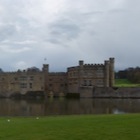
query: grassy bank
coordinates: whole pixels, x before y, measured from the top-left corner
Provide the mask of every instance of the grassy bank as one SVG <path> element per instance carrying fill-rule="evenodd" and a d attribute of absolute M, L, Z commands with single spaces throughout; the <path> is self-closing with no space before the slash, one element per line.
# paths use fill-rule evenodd
<path fill-rule="evenodd" d="M 115 79 L 115 86 L 118 87 L 140 87 L 140 84 L 135 84 L 126 79 Z"/>
<path fill-rule="evenodd" d="M 128 115 L 91 115 L 71 116 L 49 117 L 42 117 L 38 119 L 34 118 L 35 117 L 27 118 L 10 118 L 10 121 L 8 121 L 8 118 L 0 118 L 0 139 L 5 140 L 139 140 L 140 138 L 140 114 L 135 114 L 131 115 L 127 114 Z"/>

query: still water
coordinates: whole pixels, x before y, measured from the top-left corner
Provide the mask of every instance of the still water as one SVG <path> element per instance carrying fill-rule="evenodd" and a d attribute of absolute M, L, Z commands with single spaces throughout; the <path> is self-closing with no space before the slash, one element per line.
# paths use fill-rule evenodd
<path fill-rule="evenodd" d="M 63 98 L 59 99 L 48 98 L 47 100 L 20 100 L 4 99 L 0 99 L 0 116 L 39 116 L 58 115 L 62 115 L 81 114 L 113 114 L 132 113 L 140 113 L 140 99 L 67 99 Z"/>

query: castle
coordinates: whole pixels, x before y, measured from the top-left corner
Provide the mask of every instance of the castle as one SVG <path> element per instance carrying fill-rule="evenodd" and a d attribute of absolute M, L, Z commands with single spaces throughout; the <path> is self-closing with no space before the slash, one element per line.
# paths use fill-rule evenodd
<path fill-rule="evenodd" d="M 23 71 L 19 70 L 16 72 L 0 72 L 0 97 L 10 97 L 14 95 L 26 95 L 29 93 L 35 94 L 42 93 L 48 96 L 52 95 L 55 96 L 65 96 L 66 94 L 77 93 L 82 94 L 83 90 L 84 92 L 86 87 L 87 90 L 92 89 L 95 87 L 112 87 L 114 84 L 114 58 L 109 58 L 109 60 L 104 61 L 104 64 L 84 64 L 84 61 L 80 60 L 78 66 L 71 67 L 67 68 L 67 72 L 56 72 L 58 73 L 49 72 L 49 64 L 44 64 L 42 70 L 33 67 Z"/>

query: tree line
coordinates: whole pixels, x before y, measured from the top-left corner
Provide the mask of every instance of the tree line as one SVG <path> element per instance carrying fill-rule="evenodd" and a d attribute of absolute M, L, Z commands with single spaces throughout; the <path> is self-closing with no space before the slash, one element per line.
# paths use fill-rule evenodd
<path fill-rule="evenodd" d="M 132 68 L 128 68 L 124 70 L 121 70 L 115 73 L 117 74 L 116 75 L 115 74 L 116 78 L 123 79 L 127 79 L 133 83 L 140 83 L 140 67 L 134 67 L 136 68 L 130 67 Z"/>

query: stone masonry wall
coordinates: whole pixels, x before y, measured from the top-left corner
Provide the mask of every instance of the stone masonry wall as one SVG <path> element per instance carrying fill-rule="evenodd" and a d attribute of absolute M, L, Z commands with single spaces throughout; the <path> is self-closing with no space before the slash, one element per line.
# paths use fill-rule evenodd
<path fill-rule="evenodd" d="M 94 97 L 92 98 L 140 98 L 140 87 L 132 88 L 131 87 L 129 88 L 125 87 L 127 88 L 123 87 L 115 88 L 107 87 L 103 87 L 89 88 L 91 87 L 83 88 L 81 87 L 80 93 L 80 97 L 82 97 L 86 98 L 86 97 L 90 98 Z"/>

